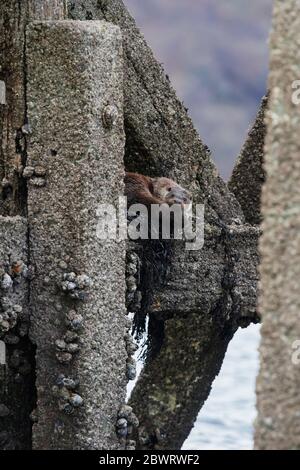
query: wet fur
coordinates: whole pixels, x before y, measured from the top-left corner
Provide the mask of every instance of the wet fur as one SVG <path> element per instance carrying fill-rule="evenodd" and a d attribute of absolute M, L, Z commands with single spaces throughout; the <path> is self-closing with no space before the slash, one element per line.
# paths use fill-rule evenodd
<path fill-rule="evenodd" d="M 172 244 L 171 240 L 150 240 L 139 240 L 143 247 L 141 254 L 141 283 L 139 287 L 142 294 L 142 302 L 141 309 L 135 313 L 133 325 L 133 332 L 137 339 L 141 339 L 146 329 L 146 319 L 153 302 L 153 292 L 164 284 L 167 275 Z M 153 204 L 166 204 L 171 205 L 175 203 L 183 205 L 191 203 L 191 196 L 188 191 L 183 188 L 174 181 L 168 178 L 163 177 L 157 178 L 152 178 L 136 173 L 126 173 L 125 180 L 125 194 L 127 198 L 128 207 L 133 204 L 142 204 L 149 208 Z M 146 344 L 147 347 L 144 358 L 152 357 L 157 354 L 163 342 L 164 334 L 164 323 L 153 318 L 149 318 L 149 323 L 148 338 Z"/>

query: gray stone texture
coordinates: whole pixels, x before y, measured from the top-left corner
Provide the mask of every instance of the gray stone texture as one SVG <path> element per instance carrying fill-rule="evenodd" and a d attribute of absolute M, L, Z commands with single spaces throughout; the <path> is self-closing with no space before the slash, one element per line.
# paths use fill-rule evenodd
<path fill-rule="evenodd" d="M 100 203 L 117 204 L 119 194 L 123 192 L 123 157 L 124 153 L 122 40 L 119 28 L 105 22 L 83 22 L 62 21 L 58 22 L 34 22 L 27 28 L 28 114 L 31 130 L 28 148 L 28 213 L 30 228 L 30 256 L 35 269 L 35 276 L 31 284 L 31 338 L 37 348 L 36 362 L 37 383 L 37 421 L 33 427 L 33 449 L 121 449 L 125 445 L 117 437 L 115 430 L 118 410 L 125 398 L 127 353 L 125 347 L 126 318 L 125 313 L 125 247 L 123 242 L 102 242 L 96 235 L 97 221 L 96 211 Z M 104 127 L 103 114 L 108 104 L 117 107 L 117 118 L 114 125 Z"/>
<path fill-rule="evenodd" d="M 30 439 L 31 427 L 30 414 L 34 399 L 34 391 L 33 384 L 34 378 L 33 361 L 34 353 L 28 340 L 29 313 L 28 306 L 28 285 L 30 268 L 28 264 L 27 239 L 28 228 L 26 219 L 19 217 L 0 217 L 0 340 L 5 351 L 5 364 L 0 364 L 0 450 L 30 449 Z"/>
<path fill-rule="evenodd" d="M 32 20 L 63 19 L 66 12 L 65 0 L 49 0 L 45 1 L 37 0 L 1 0 L 0 5 L 0 79 L 5 83 L 6 91 L 6 105 L 0 105 L 0 215 L 26 215 L 26 186 L 21 176 L 26 159 L 27 126 L 25 96 L 26 69 L 25 52 L 25 27 Z"/>
<path fill-rule="evenodd" d="M 260 108 L 253 126 L 250 131 L 247 139 L 238 158 L 228 185 L 230 191 L 235 195 L 241 206 L 247 223 L 254 225 L 260 224 L 262 220 L 261 211 L 261 198 L 262 186 L 265 180 L 265 174 L 263 166 L 264 156 L 264 149 L 266 129 L 265 122 L 265 114 L 268 102 L 267 96 L 262 99 Z"/>
<path fill-rule="evenodd" d="M 299 105 L 292 103 L 292 83 L 300 78 L 300 51 L 299 47 L 300 17 L 300 6 L 297 0 L 275 1 L 274 7 L 273 28 L 270 41 L 271 55 L 269 87 L 270 91 L 270 102 L 267 114 L 267 129 L 265 162 L 266 182 L 263 188 L 262 204 L 263 226 L 263 234 L 260 245 L 262 260 L 260 271 L 261 279 L 259 307 L 263 320 L 261 345 L 260 350 L 261 366 L 257 384 L 257 396 L 258 416 L 256 424 L 255 445 L 256 449 L 300 449 L 300 394 L 300 376 L 299 353 L 294 342 L 300 340 L 300 292 L 299 288 L 300 270 L 300 147 L 299 132 L 300 120 Z"/>

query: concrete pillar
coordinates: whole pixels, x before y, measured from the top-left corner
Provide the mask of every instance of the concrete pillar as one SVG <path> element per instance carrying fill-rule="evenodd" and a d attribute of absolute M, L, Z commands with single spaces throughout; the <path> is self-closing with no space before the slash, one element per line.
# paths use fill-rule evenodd
<path fill-rule="evenodd" d="M 66 13 L 66 5 L 64 0 L 49 0 L 45 1 L 37 0 L 1 0 L 0 5 L 0 215 L 21 215 L 26 216 L 26 187 L 22 178 L 22 172 L 26 159 L 27 137 L 28 133 L 26 111 L 26 92 L 25 88 L 26 78 L 25 43 L 25 30 L 28 23 L 34 20 L 59 20 L 64 18 Z"/>
<path fill-rule="evenodd" d="M 265 167 L 267 179 L 263 191 L 262 205 L 263 215 L 263 235 L 260 246 L 262 261 L 260 270 L 261 278 L 261 292 L 259 306 L 263 319 L 261 348 L 260 349 L 261 365 L 257 385 L 257 396 L 258 416 L 256 426 L 255 443 L 256 449 L 300 449 L 300 376 L 299 351 L 300 329 L 300 185 L 300 141 L 299 137 L 300 119 L 300 105 L 293 82 L 300 79 L 300 6 L 299 1 L 293 0 L 280 1 L 275 0 L 273 27 L 270 44 L 271 57 L 269 85 L 271 93 L 267 121 L 267 133 L 265 153 Z"/>
<path fill-rule="evenodd" d="M 35 397 L 34 392 L 34 351 L 29 342 L 27 337 L 29 325 L 28 296 L 28 282 L 30 275 L 30 267 L 28 263 L 27 240 L 27 222 L 25 218 L 18 217 L 0 217 L 0 361 L 0 450 L 30 449 L 31 426 L 30 415 Z"/>
<path fill-rule="evenodd" d="M 124 336 L 126 331 L 125 300 L 125 247 L 123 242 L 104 242 L 97 238 L 97 209 L 100 203 L 117 203 L 118 197 L 123 191 L 123 155 L 124 151 L 122 39 L 119 28 L 105 22 L 35 22 L 28 27 L 27 42 L 28 89 L 27 98 L 29 124 L 31 129 L 28 151 L 28 159 L 24 174 L 28 179 L 28 214 L 30 229 L 30 256 L 36 272 L 31 285 L 31 337 L 36 346 L 37 399 L 36 422 L 33 427 L 33 449 L 118 449 L 123 447 L 114 432 L 118 411 L 125 398 L 126 376 L 126 353 Z"/>

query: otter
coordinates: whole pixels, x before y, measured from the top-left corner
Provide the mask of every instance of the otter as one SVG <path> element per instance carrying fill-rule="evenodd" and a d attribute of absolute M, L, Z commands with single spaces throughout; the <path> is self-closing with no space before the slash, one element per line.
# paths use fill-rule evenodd
<path fill-rule="evenodd" d="M 136 173 L 127 172 L 125 175 L 125 196 L 127 196 L 128 206 L 138 203 L 143 204 L 148 207 L 152 204 L 163 204 L 165 203 L 169 205 L 178 204 L 182 206 L 190 204 L 192 199 L 191 194 L 185 189 L 171 179 L 164 177 L 153 178 Z"/>
<path fill-rule="evenodd" d="M 139 241 L 142 249 L 137 249 L 139 258 L 138 289 L 142 299 L 139 306 L 133 304 L 129 305 L 129 311 L 134 312 L 133 329 L 133 333 L 138 341 L 142 339 L 144 333 L 146 328 L 146 319 L 153 303 L 153 295 L 154 291 L 164 284 L 168 272 L 172 250 L 172 240 L 159 239 L 151 239 L 152 231 L 148 239 Z M 164 177 L 153 178 L 136 173 L 127 172 L 125 176 L 125 195 L 127 198 L 128 209 L 132 204 L 143 204 L 149 210 L 153 204 L 161 205 L 166 204 L 170 206 L 174 204 L 179 204 L 182 209 L 188 207 L 189 210 L 192 200 L 192 196 L 188 191 L 171 179 Z M 149 317 L 148 332 L 149 333 L 143 356 L 145 360 L 156 355 L 160 349 L 163 342 L 164 330 L 163 321 L 157 319 L 150 315 Z"/>

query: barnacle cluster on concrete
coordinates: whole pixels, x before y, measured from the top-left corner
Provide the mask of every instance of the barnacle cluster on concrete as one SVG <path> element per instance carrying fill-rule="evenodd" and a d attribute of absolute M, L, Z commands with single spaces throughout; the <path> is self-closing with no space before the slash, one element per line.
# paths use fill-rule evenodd
<path fill-rule="evenodd" d="M 65 316 L 65 323 L 67 330 L 63 337 L 55 341 L 56 355 L 57 360 L 62 364 L 66 364 L 70 363 L 74 355 L 80 351 L 80 340 L 79 333 L 83 324 L 83 318 L 81 314 L 77 313 L 74 306 L 74 309 L 68 310 Z M 77 274 L 74 272 L 69 272 L 63 274 L 63 280 L 60 284 L 61 289 L 72 299 L 82 301 L 86 300 L 87 296 L 87 289 L 93 286 L 93 283 L 89 276 L 85 274 Z M 59 266 L 63 268 L 67 266 Z"/>
<path fill-rule="evenodd" d="M 71 378 L 61 374 L 57 377 L 56 384 L 52 387 L 52 391 L 54 395 L 58 400 L 58 404 L 59 410 L 67 414 L 73 414 L 74 410 L 83 406 L 83 398 L 78 394 L 79 380 L 77 379 Z"/>
<path fill-rule="evenodd" d="M 126 255 L 126 306 L 128 313 L 133 313 L 139 310 L 142 296 L 138 288 L 140 281 L 140 259 L 137 253 L 129 246 Z M 128 380 L 135 380 L 137 372 L 136 367 L 135 352 L 137 351 L 138 347 L 130 331 L 132 328 L 132 323 L 128 318 L 128 322 L 127 331 L 125 336 L 126 350 L 128 355 L 126 362 L 126 375 Z"/>
<path fill-rule="evenodd" d="M 79 332 L 82 327 L 83 323 L 83 317 L 74 310 L 69 310 L 65 317 L 65 323 L 67 330 L 62 339 L 58 339 L 55 341 L 56 355 L 57 360 L 62 364 L 66 364 L 70 363 L 74 355 L 79 352 L 80 348 L 80 341 Z"/>
<path fill-rule="evenodd" d="M 18 302 L 16 292 L 18 286 L 23 278 L 27 278 L 28 274 L 28 266 L 21 260 L 17 260 L 4 264 L 4 267 L 0 268 L 0 288 L 2 292 L 0 299 L 0 338 L 3 338 L 6 343 L 11 344 L 17 344 L 19 340 L 19 336 L 24 336 L 27 334 L 28 328 L 22 320 L 24 320 L 22 313 L 23 313 L 23 307 Z M 14 329 L 14 333 L 12 335 L 10 331 Z"/>
<path fill-rule="evenodd" d="M 133 412 L 133 410 L 131 406 L 124 404 L 120 409 L 118 413 L 118 417 L 116 425 L 116 431 L 119 438 L 123 440 L 126 448 L 126 450 L 135 450 L 136 445 L 136 441 L 129 438 L 133 434 L 134 430 L 138 428 L 139 424 L 139 420 Z"/>
<path fill-rule="evenodd" d="M 137 253 L 133 251 L 128 250 L 126 258 L 126 306 L 129 312 L 135 312 L 139 310 L 141 305 L 142 295 L 139 289 L 140 277 L 140 268 L 141 264 L 140 259 Z"/>
<path fill-rule="evenodd" d="M 85 300 L 87 296 L 87 289 L 93 286 L 92 280 L 85 274 L 78 275 L 73 272 L 65 273 L 63 277 L 63 281 L 61 285 L 62 290 L 68 294 L 71 298 L 79 300 Z"/>
<path fill-rule="evenodd" d="M 26 179 L 27 179 L 30 184 L 37 187 L 41 187 L 45 186 L 46 182 L 45 175 L 46 177 L 46 170 L 44 167 L 40 166 L 32 167 L 34 166 L 26 166 L 23 171 L 22 176 Z"/>
<path fill-rule="evenodd" d="M 0 309 L 0 337 L 1 337 L 12 329 L 17 325 L 18 316 L 19 315 L 17 314 L 22 312 L 22 306 L 16 304 L 16 305 L 11 304 L 11 303 L 8 298 L 4 298 L 1 300 Z"/>
<path fill-rule="evenodd" d="M 138 346 L 135 341 L 129 330 L 128 330 L 125 336 L 126 350 L 128 355 L 126 363 L 126 369 L 127 379 L 130 380 L 134 380 L 136 377 L 136 361 L 134 357 L 134 355 L 138 348 Z"/>

